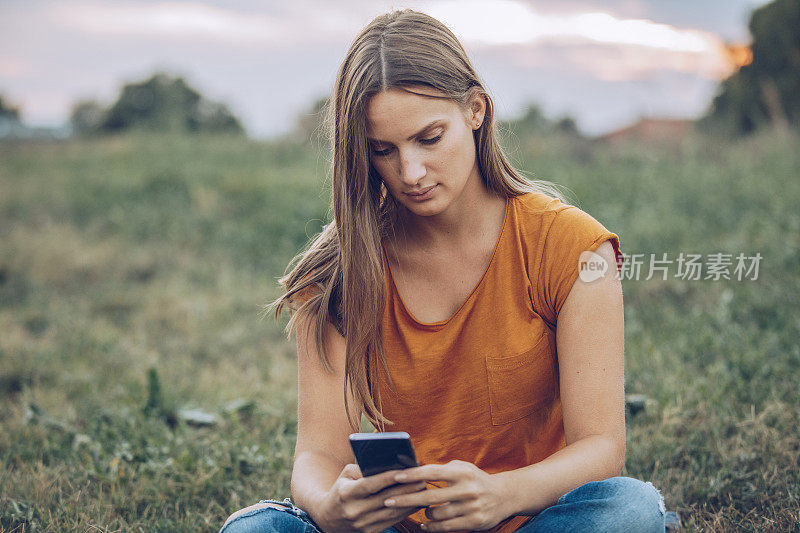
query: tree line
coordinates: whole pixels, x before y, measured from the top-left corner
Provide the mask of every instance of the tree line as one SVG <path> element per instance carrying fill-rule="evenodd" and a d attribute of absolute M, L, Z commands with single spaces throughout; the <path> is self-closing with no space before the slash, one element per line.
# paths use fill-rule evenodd
<path fill-rule="evenodd" d="M 203 132 L 243 134 L 244 130 L 240 122 L 224 104 L 208 100 L 203 97 L 180 77 L 173 77 L 164 73 L 157 73 L 145 81 L 124 85 L 117 100 L 110 107 L 106 108 L 92 100 L 78 102 L 73 108 L 69 118 L 74 134 L 87 135 L 117 132 L 136 129 L 176 132 Z"/>

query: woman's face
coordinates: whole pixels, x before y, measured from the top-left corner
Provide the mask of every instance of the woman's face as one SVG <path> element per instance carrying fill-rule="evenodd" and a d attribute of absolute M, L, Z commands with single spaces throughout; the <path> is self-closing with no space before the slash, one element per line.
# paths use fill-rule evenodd
<path fill-rule="evenodd" d="M 465 111 L 451 100 L 424 97 L 398 89 L 379 92 L 371 98 L 366 109 L 368 143 L 371 163 L 380 175 L 385 185 L 396 201 L 417 215 L 428 216 L 442 213 L 460 197 L 464 191 L 482 185 L 478 169 L 473 132 L 482 121 L 484 108 L 479 103 L 477 112 Z M 442 95 L 431 88 L 413 88 L 414 92 Z"/>

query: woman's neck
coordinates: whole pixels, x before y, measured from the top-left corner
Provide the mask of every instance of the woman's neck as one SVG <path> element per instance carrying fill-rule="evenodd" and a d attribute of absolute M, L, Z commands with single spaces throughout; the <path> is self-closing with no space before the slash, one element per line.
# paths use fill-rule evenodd
<path fill-rule="evenodd" d="M 484 238 L 495 238 L 505 213 L 505 199 L 486 189 L 481 178 L 467 183 L 459 196 L 453 200 L 446 210 L 438 214 L 426 217 L 418 216 L 403 207 L 398 215 L 397 237 L 403 240 L 405 245 L 413 243 L 415 248 L 430 250 L 453 250 L 472 245 Z"/>

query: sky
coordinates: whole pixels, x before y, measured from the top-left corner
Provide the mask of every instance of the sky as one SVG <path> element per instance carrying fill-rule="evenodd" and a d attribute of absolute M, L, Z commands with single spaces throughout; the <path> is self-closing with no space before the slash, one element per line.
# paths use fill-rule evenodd
<path fill-rule="evenodd" d="M 115 100 L 124 83 L 147 80 L 157 70 L 181 76 L 207 98 L 227 104 L 254 138 L 269 138 L 287 133 L 316 99 L 330 94 L 335 74 L 353 38 L 373 17 L 393 9 L 410 8 L 425 12 L 446 24 L 462 43 L 493 100 L 500 120 L 520 116 L 531 102 L 540 105 L 548 117 L 572 116 L 585 134 L 598 135 L 623 127 L 642 117 L 695 118 L 705 113 L 721 81 L 735 68 L 725 51 L 725 43 L 748 44 L 747 22 L 751 11 L 765 0 L 380 0 L 209 0 L 179 1 L 131 0 L 0 0 L 0 96 L 21 109 L 23 121 L 35 126 L 58 126 L 67 122 L 72 104 L 90 98 L 107 106 Z"/>

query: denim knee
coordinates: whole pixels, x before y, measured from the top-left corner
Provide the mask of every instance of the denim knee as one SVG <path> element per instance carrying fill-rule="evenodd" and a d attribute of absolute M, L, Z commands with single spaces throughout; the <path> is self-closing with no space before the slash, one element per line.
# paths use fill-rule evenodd
<path fill-rule="evenodd" d="M 282 502 L 275 500 L 263 500 L 258 503 L 276 503 L 284 506 L 279 508 L 271 507 L 262 507 L 254 509 L 237 516 L 224 524 L 219 533 L 235 533 L 278 532 L 301 533 L 308 531 L 319 531 L 310 522 L 305 512 L 286 501 Z"/>
<path fill-rule="evenodd" d="M 588 483 L 566 494 L 559 499 L 559 504 L 565 504 L 582 500 L 602 500 L 604 504 L 602 507 L 605 518 L 600 521 L 615 524 L 623 531 L 642 532 L 665 532 L 665 507 L 663 499 L 660 493 L 650 482 L 646 482 L 633 478 L 621 476 Z"/>

